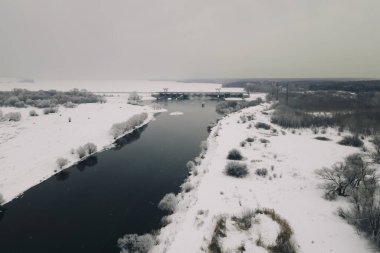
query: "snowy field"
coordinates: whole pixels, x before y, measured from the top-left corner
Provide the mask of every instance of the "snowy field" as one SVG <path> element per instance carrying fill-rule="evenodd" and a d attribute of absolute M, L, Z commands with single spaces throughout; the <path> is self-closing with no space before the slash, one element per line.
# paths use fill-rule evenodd
<path fill-rule="evenodd" d="M 355 253 L 376 252 L 373 248 L 355 229 L 337 215 L 337 208 L 347 206 L 346 200 L 328 201 L 322 197 L 323 192 L 320 188 L 321 181 L 315 176 L 315 170 L 342 160 L 349 154 L 360 152 L 361 149 L 339 145 L 335 142 L 341 139 L 336 130 L 329 128 L 324 135 L 332 141 L 322 141 L 314 139 L 316 137 L 310 129 L 292 131 L 283 129 L 270 123 L 269 103 L 245 109 L 225 117 L 213 129 L 208 140 L 208 149 L 202 162 L 196 168 L 197 173 L 192 173 L 184 185 L 190 192 L 177 194 L 179 201 L 176 210 L 167 220 L 171 221 L 168 225 L 162 228 L 158 237 L 160 244 L 153 249 L 153 253 L 184 253 L 207 252 L 218 220 L 222 217 L 226 219 L 225 233 L 219 238 L 223 252 L 242 252 L 238 249 L 244 244 L 245 252 L 270 252 L 263 247 L 273 244 L 279 231 L 279 225 L 265 215 L 257 214 L 249 231 L 237 229 L 236 222 L 232 222 L 233 216 L 238 216 L 251 210 L 268 208 L 274 209 L 276 213 L 288 222 L 294 233 L 292 237 L 297 252 L 312 253 Z M 248 165 L 249 173 L 246 178 L 237 178 L 225 175 L 224 171 L 227 161 L 227 153 L 233 148 L 239 149 L 244 157 L 243 162 Z M 257 122 L 268 123 L 274 131 L 254 128 Z M 257 168 L 266 168 L 269 173 L 264 177 L 255 174 Z M 242 123 L 240 116 L 254 115 L 253 120 Z M 241 147 L 239 143 L 249 137 L 255 140 Z"/>
<path fill-rule="evenodd" d="M 5 80 L 4 78 L 2 82 L 0 78 L 0 91 L 8 91 L 17 88 L 21 88 L 34 91 L 39 90 L 49 90 L 53 89 L 57 90 L 66 91 L 76 88 L 83 89 L 94 92 L 130 92 L 134 91 L 141 92 L 156 92 L 163 91 L 164 88 L 168 88 L 168 91 L 175 92 L 215 92 L 217 88 L 221 88 L 221 84 L 211 83 L 187 83 L 172 81 L 157 81 L 135 80 L 78 80 L 80 81 L 72 80 L 37 80 L 33 82 L 19 82 L 13 79 Z M 232 91 L 242 91 L 242 88 L 223 88 Z"/>
<path fill-rule="evenodd" d="M 66 108 L 60 105 L 58 113 L 44 115 L 42 109 L 1 107 L 3 113 L 19 111 L 22 115 L 21 122 L 0 122 L 0 191 L 6 202 L 11 200 L 31 187 L 48 178 L 60 170 L 56 162 L 59 157 L 68 159 L 69 163 L 66 167 L 78 161 L 78 155 L 72 153 L 72 149 L 76 150 L 80 146 L 90 142 L 94 143 L 99 151 L 110 145 L 114 140 L 109 132 L 112 124 L 124 121 L 136 114 L 147 112 L 149 116 L 144 124 L 152 120 L 158 111 L 149 106 L 136 106 L 127 104 L 125 96 L 118 97 L 107 97 L 107 103 L 82 104 L 75 108 Z M 39 116 L 35 117 L 28 116 L 31 109 L 35 109 Z"/>

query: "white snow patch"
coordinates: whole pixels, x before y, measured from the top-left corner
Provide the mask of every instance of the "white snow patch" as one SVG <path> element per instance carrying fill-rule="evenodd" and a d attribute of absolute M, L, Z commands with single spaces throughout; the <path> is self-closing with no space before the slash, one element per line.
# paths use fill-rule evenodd
<path fill-rule="evenodd" d="M 183 115 L 183 112 L 172 112 L 168 115 L 175 116 Z"/>
<path fill-rule="evenodd" d="M 171 215 L 172 223 L 161 229 L 159 237 L 160 244 L 153 249 L 153 253 L 184 253 L 201 252 L 200 248 L 207 249 L 215 226 L 215 218 L 221 215 L 232 215 L 247 209 L 270 208 L 287 221 L 293 229 L 295 241 L 299 252 L 312 253 L 329 252 L 342 253 L 373 252 L 373 247 L 356 232 L 355 228 L 350 225 L 336 214 L 336 210 L 341 206 L 342 201 L 327 201 L 322 198 L 323 193 L 319 186 L 321 182 L 315 175 L 315 170 L 325 166 L 330 166 L 336 162 L 341 161 L 347 156 L 361 150 L 356 148 L 338 145 L 336 142 L 341 139 L 336 130 L 329 128 L 325 135 L 332 141 L 321 141 L 314 139 L 315 136 L 310 129 L 297 129 L 293 135 L 291 130 L 282 129 L 278 126 L 270 123 L 270 115 L 262 114 L 271 104 L 264 104 L 248 108 L 224 117 L 212 131 L 208 139 L 208 150 L 201 164 L 197 168 L 198 174 L 190 176 L 188 180 L 195 188 L 188 193 L 182 193 L 178 195 L 179 201 L 176 212 Z M 227 162 L 226 155 L 233 148 L 238 148 L 247 159 L 243 162 L 247 163 L 250 173 L 247 178 L 234 178 L 224 174 L 224 168 Z M 262 237 L 269 244 L 273 239 L 275 227 L 268 224 L 271 222 L 262 216 L 260 228 Z M 272 128 L 277 129 L 277 133 L 248 126 L 258 122 L 270 124 Z M 244 123 L 237 123 L 243 114 L 255 114 L 255 120 Z M 254 171 L 258 168 L 267 168 L 269 174 L 265 177 L 257 176 Z M 240 142 L 248 137 L 255 137 L 255 141 L 240 148 Z M 243 239 L 240 235 L 236 235 L 234 243 L 226 240 L 225 244 L 233 246 Z M 254 252 L 254 244 L 247 246 L 247 252 Z M 260 142 L 261 137 L 270 141 L 265 144 Z M 204 210 L 208 215 L 199 215 L 199 210 Z M 254 238 L 254 234 L 248 235 Z"/>

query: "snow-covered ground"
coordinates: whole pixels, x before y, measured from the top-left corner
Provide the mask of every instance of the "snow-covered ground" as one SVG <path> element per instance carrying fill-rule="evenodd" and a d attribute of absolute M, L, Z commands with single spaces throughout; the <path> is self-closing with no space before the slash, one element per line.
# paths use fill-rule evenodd
<path fill-rule="evenodd" d="M 156 92 L 163 91 L 164 88 L 168 88 L 168 91 L 173 92 L 215 92 L 217 88 L 221 88 L 222 84 L 212 83 L 187 83 L 172 81 L 159 81 L 137 80 L 36 80 L 33 82 L 20 82 L 11 79 L 4 82 L 0 82 L 0 90 L 3 91 L 11 90 L 15 88 L 21 88 L 31 90 L 50 90 L 52 89 L 66 91 L 76 88 L 81 89 L 86 89 L 93 92 L 130 92 L 134 91 L 141 92 Z M 226 89 L 230 91 L 242 91 L 242 88 L 223 88 L 222 91 Z"/>
<path fill-rule="evenodd" d="M 33 186 L 55 174 L 59 170 L 56 162 L 57 158 L 62 157 L 69 160 L 69 164 L 73 164 L 79 160 L 77 154 L 72 154 L 71 150 L 90 142 L 96 144 L 99 151 L 108 146 L 114 141 L 109 131 L 113 123 L 125 121 L 132 116 L 143 112 L 147 112 L 149 116 L 145 124 L 154 118 L 153 114 L 159 112 L 148 106 L 140 106 L 130 105 L 126 103 L 126 97 L 107 97 L 107 103 L 101 104 L 82 104 L 75 108 L 69 108 L 59 107 L 58 113 L 44 115 L 42 109 L 30 108 L 20 108 L 1 107 L 0 109 L 5 113 L 18 111 L 22 113 L 22 118 L 20 122 L 0 122 L 0 192 L 3 196 L 5 201 L 9 201 Z M 35 117 L 28 116 L 31 109 L 35 109 L 39 116 Z"/>
<path fill-rule="evenodd" d="M 268 104 L 258 105 L 224 117 L 213 129 L 208 140 L 208 150 L 202 162 L 197 168 L 198 174 L 189 176 L 188 181 L 195 188 L 187 193 L 178 194 L 179 203 L 175 212 L 169 218 L 171 223 L 162 228 L 158 237 L 160 244 L 152 249 L 153 253 L 183 253 L 206 252 L 214 231 L 217 220 L 221 217 L 228 217 L 259 208 L 271 208 L 291 225 L 294 233 L 293 238 L 298 252 L 311 253 L 333 252 L 340 253 L 376 252 L 370 244 L 355 231 L 356 230 L 337 215 L 337 209 L 346 205 L 345 200 L 329 201 L 322 198 L 323 193 L 319 186 L 321 182 L 315 175 L 315 170 L 342 160 L 348 155 L 361 150 L 356 148 L 338 145 L 336 142 L 341 139 L 336 130 L 329 128 L 324 135 L 332 141 L 322 141 L 314 139 L 316 137 L 310 129 L 292 131 L 283 129 L 270 123 L 270 111 L 261 113 L 269 108 Z M 258 216 L 252 231 L 241 231 L 231 224 L 231 219 L 227 219 L 225 236 L 221 243 L 226 252 L 242 252 L 236 249 L 244 243 L 247 251 L 243 252 L 269 252 L 262 247 L 257 246 L 255 242 L 260 234 L 263 241 L 269 243 L 275 239 L 276 225 Z M 249 169 L 249 175 L 245 178 L 234 178 L 225 174 L 224 169 L 227 162 L 226 155 L 233 147 L 240 150 Z M 257 129 L 253 126 L 258 122 L 265 122 L 278 131 Z M 249 137 L 255 138 L 254 142 L 242 148 L 239 143 Z M 269 171 L 266 177 L 259 176 L 254 173 L 259 168 L 265 168 Z M 254 115 L 255 119 L 242 124 L 241 117 L 245 115 Z M 266 139 L 268 143 L 259 140 Z"/>

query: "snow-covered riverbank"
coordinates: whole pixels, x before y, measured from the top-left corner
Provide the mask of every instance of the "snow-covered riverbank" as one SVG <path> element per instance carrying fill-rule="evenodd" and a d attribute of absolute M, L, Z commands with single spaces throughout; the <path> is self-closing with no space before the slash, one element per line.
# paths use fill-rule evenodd
<path fill-rule="evenodd" d="M 316 135 L 309 129 L 292 131 L 283 129 L 270 123 L 269 103 L 257 106 L 248 108 L 223 118 L 212 131 L 208 140 L 208 149 L 201 164 L 196 168 L 198 173 L 193 173 L 186 182 L 189 192 L 178 194 L 179 201 L 174 214 L 167 219 L 170 223 L 161 229 L 158 239 L 160 244 L 152 249 L 154 253 L 181 253 L 208 252 L 217 221 L 222 216 L 227 217 L 226 231 L 222 231 L 221 242 L 224 252 L 270 252 L 261 245 L 274 240 L 273 230 L 276 236 L 276 226 L 263 226 L 268 223 L 263 217 L 255 221 L 254 233 L 237 229 L 231 225 L 229 217 L 241 215 L 243 211 L 267 208 L 274 209 L 277 214 L 288 221 L 294 232 L 293 239 L 297 252 L 313 253 L 330 252 L 341 253 L 374 252 L 373 247 L 355 231 L 356 230 L 337 215 L 337 209 L 347 204 L 344 200 L 328 201 L 322 198 L 323 193 L 319 186 L 321 182 L 315 175 L 315 170 L 342 160 L 349 154 L 360 152 L 360 149 L 336 144 L 341 138 L 334 129 L 327 129 L 326 134 L 318 134 L 328 137 L 330 141 L 315 140 Z M 245 158 L 243 162 L 247 164 L 250 173 L 244 178 L 234 178 L 225 174 L 224 169 L 227 163 L 227 153 L 233 148 L 239 149 Z M 254 127 L 259 122 L 270 124 L 271 130 Z M 267 168 L 267 175 L 263 177 L 256 174 L 256 169 Z M 241 142 L 250 138 L 252 142 L 246 141 L 245 147 L 241 147 Z M 237 251 L 243 246 L 248 251 Z M 246 119 L 253 114 L 254 120 Z"/>
<path fill-rule="evenodd" d="M 109 97 L 107 103 L 101 104 L 82 104 L 75 108 L 69 108 L 59 107 L 58 113 L 44 115 L 41 109 L 27 108 L 10 108 L 6 107 L 0 108 L 4 113 L 12 111 L 19 111 L 22 115 L 21 121 L 17 122 L 0 122 L 0 192 L 6 201 L 10 201 L 31 187 L 48 178 L 60 170 L 56 162 L 59 157 L 68 159 L 69 163 L 66 167 L 80 160 L 77 154 L 71 151 L 89 142 L 94 143 L 100 151 L 112 144 L 114 140 L 109 132 L 113 123 L 125 121 L 132 116 L 144 112 L 148 112 L 148 117 L 144 124 L 155 118 L 153 114 L 163 110 L 155 110 L 149 106 L 138 106 L 126 104 L 126 97 Z M 34 117 L 29 116 L 29 110 L 34 109 L 40 116 Z"/>

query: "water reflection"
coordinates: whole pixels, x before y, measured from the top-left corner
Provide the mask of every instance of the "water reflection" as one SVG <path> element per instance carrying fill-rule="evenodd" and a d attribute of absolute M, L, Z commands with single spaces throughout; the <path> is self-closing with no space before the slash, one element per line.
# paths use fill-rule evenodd
<path fill-rule="evenodd" d="M 62 171 L 58 173 L 57 172 L 56 177 L 57 181 L 64 181 L 69 178 L 70 175 L 68 171 Z"/>
<path fill-rule="evenodd" d="M 112 149 L 116 151 L 122 149 L 125 145 L 129 144 L 137 140 L 141 137 L 142 132 L 147 128 L 148 124 L 147 124 L 142 127 L 137 129 L 136 129 L 131 133 L 119 139 L 115 142 L 115 147 L 116 148 Z"/>
<path fill-rule="evenodd" d="M 91 167 L 95 166 L 98 162 L 98 160 L 97 156 L 91 156 L 86 159 L 78 163 L 76 166 L 79 171 L 84 171 L 86 167 Z"/>
<path fill-rule="evenodd" d="M 4 209 L 6 208 L 0 205 L 0 222 L 4 216 L 5 212 L 6 209 Z"/>

